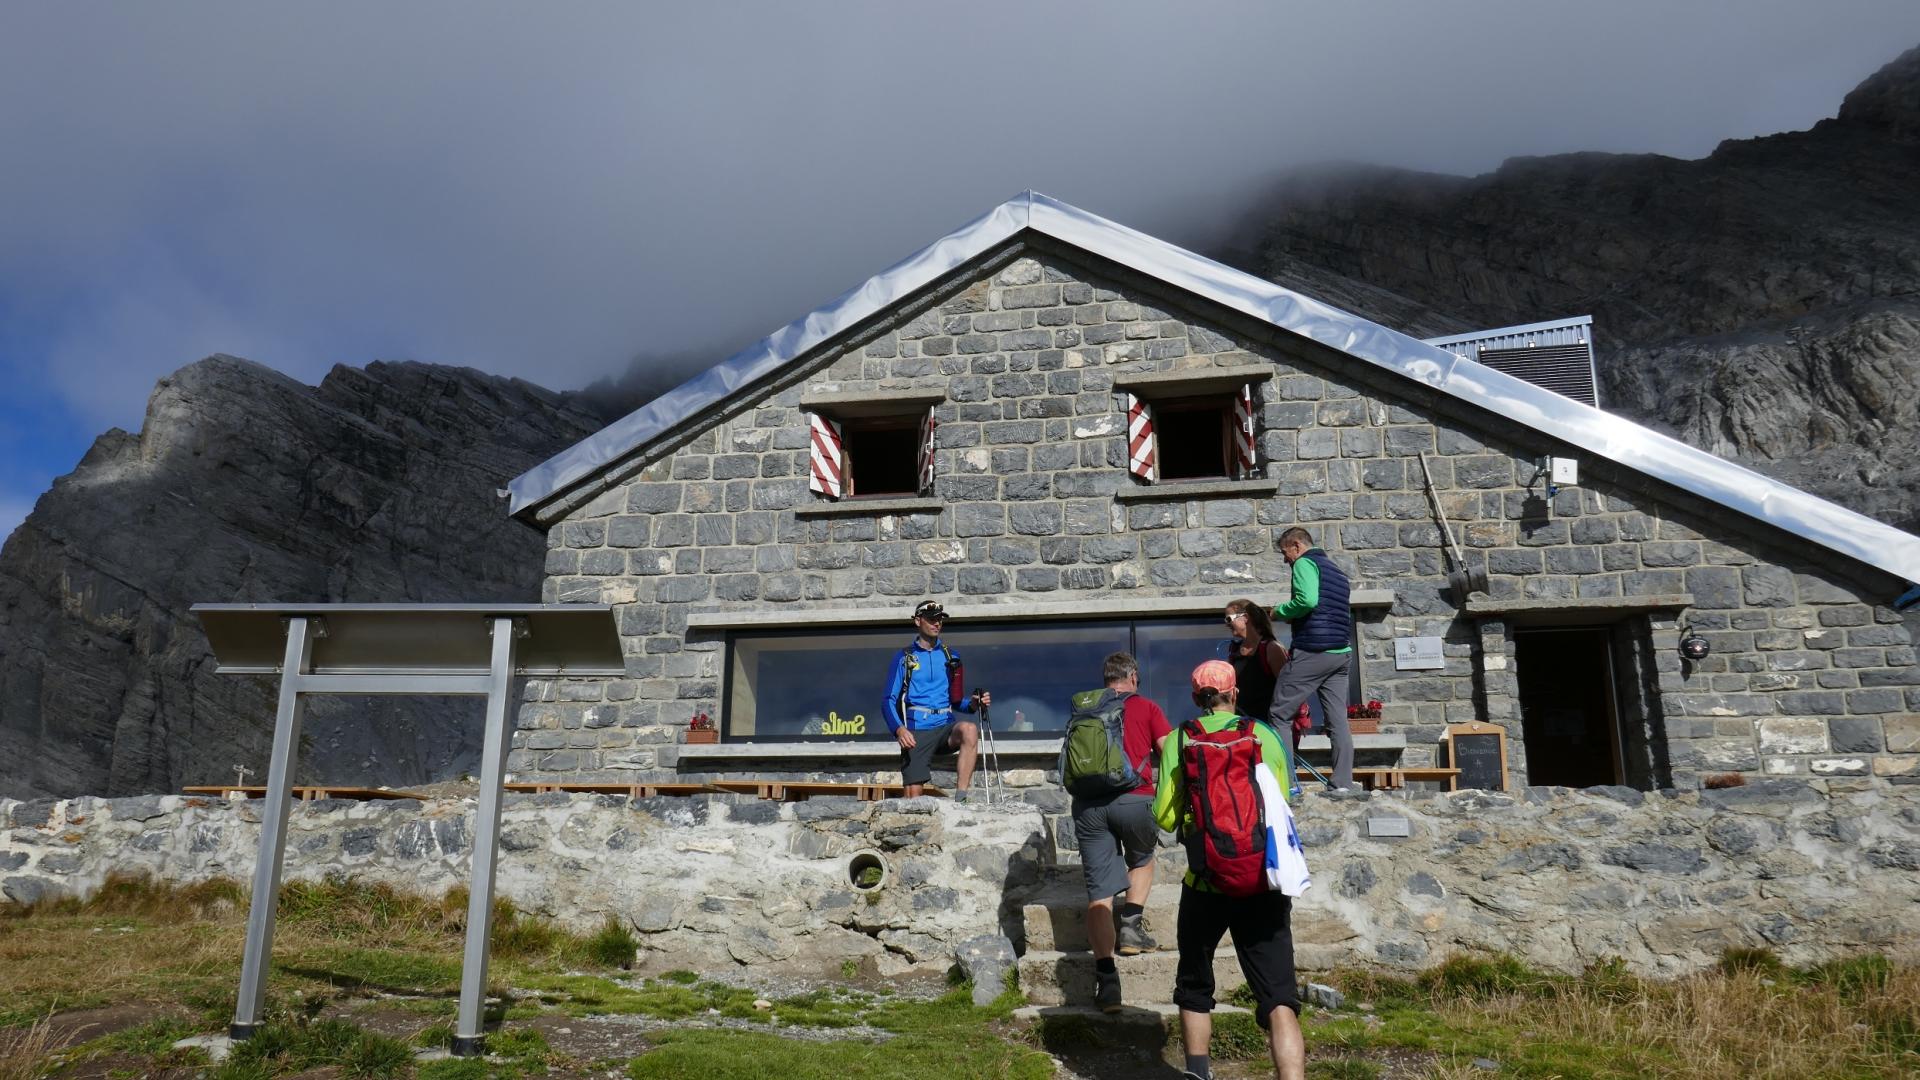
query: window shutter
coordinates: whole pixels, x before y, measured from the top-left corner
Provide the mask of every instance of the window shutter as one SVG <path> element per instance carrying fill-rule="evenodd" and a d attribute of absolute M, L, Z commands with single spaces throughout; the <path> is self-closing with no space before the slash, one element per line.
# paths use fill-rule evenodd
<path fill-rule="evenodd" d="M 1128 419 L 1129 471 L 1149 483 L 1157 481 L 1159 474 L 1157 447 L 1151 406 L 1129 392 L 1126 396 Z"/>
<path fill-rule="evenodd" d="M 843 495 L 846 473 L 841 424 L 818 413 L 809 413 L 811 473 L 809 485 L 810 489 L 836 499 Z"/>
<path fill-rule="evenodd" d="M 1243 385 L 1234 399 L 1233 418 L 1233 448 L 1237 479 L 1249 479 L 1255 475 L 1256 463 L 1256 447 L 1254 430 L 1254 409 L 1252 383 Z"/>
<path fill-rule="evenodd" d="M 934 479 L 935 430 L 938 424 L 930 407 L 921 421 L 919 447 L 919 492 L 923 495 L 931 495 L 933 491 Z"/>

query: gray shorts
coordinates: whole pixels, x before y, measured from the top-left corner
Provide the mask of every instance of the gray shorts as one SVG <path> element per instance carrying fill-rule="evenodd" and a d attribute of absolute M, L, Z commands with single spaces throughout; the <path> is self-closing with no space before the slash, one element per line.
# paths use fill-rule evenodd
<path fill-rule="evenodd" d="M 1151 796 L 1129 793 L 1107 800 L 1073 800 L 1072 817 L 1090 900 L 1108 899 L 1128 889 L 1127 871 L 1151 864 L 1158 842 L 1158 830 L 1151 813 Z"/>
<path fill-rule="evenodd" d="M 900 748 L 902 783 L 906 785 L 925 784 L 930 780 L 933 759 L 937 755 L 947 755 L 956 752 L 960 744 L 960 727 L 973 721 L 956 719 L 941 727 L 913 730 L 915 745 L 913 749 Z"/>

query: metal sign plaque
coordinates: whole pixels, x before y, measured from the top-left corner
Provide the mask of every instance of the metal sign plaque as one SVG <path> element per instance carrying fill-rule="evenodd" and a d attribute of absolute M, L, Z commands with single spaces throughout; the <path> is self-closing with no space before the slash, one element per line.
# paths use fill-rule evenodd
<path fill-rule="evenodd" d="M 1410 837 L 1410 821 L 1403 817 L 1368 817 L 1367 821 L 1368 837 Z"/>
<path fill-rule="evenodd" d="M 1395 639 L 1395 665 L 1398 670 L 1444 669 L 1444 661 L 1441 638 L 1437 636 L 1424 637 L 1404 637 Z"/>

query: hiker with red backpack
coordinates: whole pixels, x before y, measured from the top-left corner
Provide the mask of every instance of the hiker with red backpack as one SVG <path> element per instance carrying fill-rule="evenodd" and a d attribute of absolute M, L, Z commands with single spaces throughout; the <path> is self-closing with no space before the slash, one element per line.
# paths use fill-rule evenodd
<path fill-rule="evenodd" d="M 1240 966 L 1256 1002 L 1255 1021 L 1267 1031 L 1272 1062 L 1280 1077 L 1296 1080 L 1305 1076 L 1304 1044 L 1298 1020 L 1299 1002 L 1290 925 L 1291 896 L 1304 888 L 1304 863 L 1300 864 L 1301 879 L 1282 886 L 1274 870 L 1276 840 L 1297 857 L 1299 845 L 1284 801 L 1292 770 L 1286 746 L 1268 725 L 1238 714 L 1234 667 L 1223 660 L 1208 660 L 1194 669 L 1191 679 L 1194 703 L 1206 712 L 1178 728 L 1161 748 L 1153 812 L 1158 826 L 1178 833 L 1187 847 L 1189 868 L 1183 882 L 1176 935 L 1179 954 L 1173 1001 L 1180 1009 L 1187 1078 L 1210 1080 L 1211 1013 L 1215 1004 L 1212 962 L 1222 934 L 1231 931 Z"/>
<path fill-rule="evenodd" d="M 1059 761 L 1060 778 L 1071 797 L 1071 814 L 1089 898 L 1085 924 L 1096 963 L 1095 1003 L 1107 1013 L 1122 1008 L 1122 984 L 1114 957 L 1153 951 L 1158 946 L 1144 929 L 1144 910 L 1153 882 L 1153 861 L 1159 838 L 1151 809 L 1155 786 L 1153 762 L 1171 727 L 1160 706 L 1139 694 L 1139 668 L 1134 656 L 1120 651 L 1104 658 L 1104 688 L 1075 694 Z M 1124 893 L 1116 927 L 1114 897 Z"/>

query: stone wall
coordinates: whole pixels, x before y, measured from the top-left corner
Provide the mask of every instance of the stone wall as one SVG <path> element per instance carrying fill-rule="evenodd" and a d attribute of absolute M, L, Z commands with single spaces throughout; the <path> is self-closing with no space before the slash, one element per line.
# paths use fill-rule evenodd
<path fill-rule="evenodd" d="M 1615 955 L 1645 974 L 1672 974 L 1707 966 L 1728 946 L 1767 946 L 1800 963 L 1859 948 L 1920 956 L 1920 791 L 1910 786 L 1834 792 L 1816 780 L 1763 782 L 1725 790 L 1646 795 L 1629 789 L 1530 788 L 1520 794 L 1312 795 L 1300 807 L 1300 827 L 1316 882 L 1295 912 L 1295 939 L 1303 968 L 1356 963 L 1420 969 L 1461 950 L 1497 949 L 1561 971 Z M 1063 803 L 978 808 L 927 798 L 866 804 L 834 799 L 785 804 L 722 796 L 634 800 L 563 794 L 508 798 L 498 891 L 521 907 L 587 930 L 612 913 L 638 932 L 644 971 L 766 963 L 837 975 L 848 960 L 874 975 L 945 971 L 962 941 L 1003 932 L 1021 946 L 1035 903 L 1076 911 L 1086 899 L 1072 848 L 1055 843 Z M 13 902 L 90 891 L 110 873 L 141 873 L 172 881 L 249 877 L 258 837 L 258 803 L 154 796 L 0 804 L 0 891 Z M 463 883 L 471 853 L 471 802 L 331 802 L 303 805 L 289 822 L 287 878 L 347 875 L 431 894 Z M 1184 852 L 1164 849 L 1149 914 L 1168 943 Z M 849 859 L 869 850 L 885 860 L 889 882 L 869 895 L 848 883 Z"/>
<path fill-rule="evenodd" d="M 802 363 L 762 394 L 726 402 L 684 439 L 550 509 L 545 600 L 617 603 L 629 660 L 627 679 L 531 684 L 509 767 L 517 776 L 629 777 L 673 772 L 676 734 L 695 711 L 720 715 L 725 636 L 687 626 L 690 613 L 776 608 L 904 611 L 911 602 L 1058 604 L 1064 615 L 1090 599 L 1284 594 L 1288 571 L 1275 542 L 1285 526 L 1305 525 L 1361 588 L 1391 589 L 1392 608 L 1360 610 L 1365 693 L 1386 702 L 1382 730 L 1406 734 L 1408 763 L 1427 763 L 1446 723 L 1480 720 L 1508 726 L 1517 783 L 1524 783 L 1525 757 L 1514 689 L 1513 632 L 1526 614 L 1468 618 L 1446 585 L 1442 538 L 1422 489 L 1422 452 L 1470 561 L 1490 571 L 1493 600 L 1589 605 L 1688 595 L 1690 607 L 1585 614 L 1587 622 L 1618 624 L 1616 663 L 1621 664 L 1636 787 L 1695 786 L 1704 773 L 1920 780 L 1920 684 L 1913 625 L 1884 605 L 1900 585 L 1869 569 L 1304 340 L 1157 292 L 1125 270 L 1073 256 L 1017 248 Z M 1209 484 L 1204 492 L 1142 487 L 1125 472 L 1125 416 L 1115 380 L 1146 373 L 1221 371 L 1258 373 L 1261 480 Z M 806 394 L 939 389 L 935 498 L 862 513 L 808 492 Z M 1444 671 L 1397 672 L 1392 639 L 1418 635 L 1445 639 Z M 1581 483 L 1549 495 L 1535 465 L 1544 453 L 1580 457 Z M 1704 633 L 1714 653 L 1686 667 L 1675 649 L 1684 628 Z"/>

